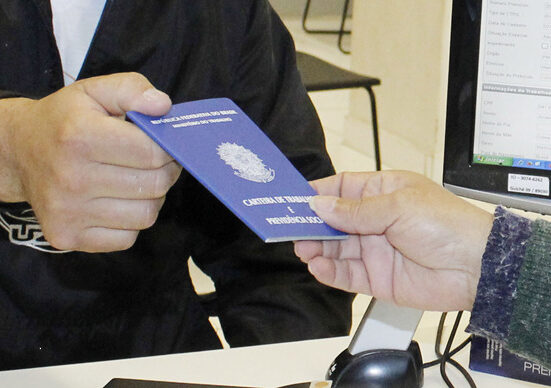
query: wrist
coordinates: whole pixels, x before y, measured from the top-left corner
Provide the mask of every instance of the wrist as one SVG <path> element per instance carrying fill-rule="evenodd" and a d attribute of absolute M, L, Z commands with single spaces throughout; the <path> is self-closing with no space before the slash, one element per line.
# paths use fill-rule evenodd
<path fill-rule="evenodd" d="M 14 139 L 18 134 L 20 127 L 19 121 L 28 119 L 28 107 L 31 99 L 19 98 L 9 98 L 0 100 L 0 202 L 22 202 L 26 201 L 23 191 L 16 160 L 17 148 L 15 145 Z"/>
<path fill-rule="evenodd" d="M 478 286 L 479 284 L 482 272 L 482 261 L 485 253 L 488 247 L 489 241 L 494 223 L 494 215 L 480 209 L 480 217 L 472 218 L 478 220 L 472 226 L 471 231 L 473 234 L 471 241 L 473 242 L 469 253 L 470 262 L 468 268 L 469 274 L 469 309 L 471 311 L 476 299 Z"/>

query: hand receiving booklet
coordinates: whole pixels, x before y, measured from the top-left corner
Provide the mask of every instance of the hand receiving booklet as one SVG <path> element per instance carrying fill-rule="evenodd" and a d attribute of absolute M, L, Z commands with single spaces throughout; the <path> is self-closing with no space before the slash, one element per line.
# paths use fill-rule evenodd
<path fill-rule="evenodd" d="M 175 104 L 167 115 L 160 117 L 153 117 L 134 112 L 128 112 L 127 117 L 143 130 L 236 215 L 265 242 L 330 239 L 344 239 L 347 235 L 328 226 L 309 208 L 309 199 L 317 193 L 283 154 L 244 112 L 229 99 L 219 98 Z"/>

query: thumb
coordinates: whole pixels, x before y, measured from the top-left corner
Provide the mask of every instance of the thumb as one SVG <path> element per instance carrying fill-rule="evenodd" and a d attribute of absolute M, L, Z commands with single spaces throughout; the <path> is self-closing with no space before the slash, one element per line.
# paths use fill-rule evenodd
<path fill-rule="evenodd" d="M 109 114 L 115 116 L 121 116 L 130 111 L 137 111 L 147 115 L 158 116 L 166 114 L 169 110 L 171 106 L 171 101 L 169 96 L 163 92 L 155 88 L 146 77 L 138 73 L 119 73 L 110 75 L 90 78 L 79 82 L 74 85 L 80 88 Z"/>
<path fill-rule="evenodd" d="M 311 209 L 330 226 L 341 231 L 352 234 L 368 235 L 373 234 L 383 234 L 397 219 L 399 215 L 394 206 L 390 206 L 389 200 L 388 196 L 382 195 L 383 196 L 369 197 L 358 199 L 348 199 L 331 196 L 316 196 L 311 199 L 310 204 Z"/>

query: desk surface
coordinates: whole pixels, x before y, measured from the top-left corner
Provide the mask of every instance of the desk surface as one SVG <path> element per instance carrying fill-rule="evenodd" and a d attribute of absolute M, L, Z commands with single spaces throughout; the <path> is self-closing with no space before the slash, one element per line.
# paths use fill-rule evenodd
<path fill-rule="evenodd" d="M 323 379 L 327 368 L 335 357 L 348 346 L 350 340 L 347 336 L 329 339 L 299 342 L 172 355 L 61 366 L 12 371 L 0 372 L 0 387 L 80 388 L 101 388 L 114 377 L 195 383 L 274 387 L 295 383 Z M 433 345 L 437 322 L 437 315 L 433 313 L 426 313 L 416 334 L 415 338 L 421 345 L 424 361 L 433 360 Z M 494 387 L 499 384 L 500 388 L 540 387 L 537 385 L 470 371 L 479 387 Z M 437 367 L 425 370 L 425 388 L 445 387 Z M 450 366 L 449 375 L 456 387 L 468 387 L 467 382 Z M 465 349 L 454 358 L 464 366 L 468 365 L 468 349 Z"/>

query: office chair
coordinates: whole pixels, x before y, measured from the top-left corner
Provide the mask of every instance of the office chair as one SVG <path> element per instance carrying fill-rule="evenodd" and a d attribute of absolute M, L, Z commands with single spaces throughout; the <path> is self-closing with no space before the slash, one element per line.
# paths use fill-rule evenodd
<path fill-rule="evenodd" d="M 348 13 L 349 8 L 350 0 L 345 0 L 342 13 L 341 22 L 339 30 L 329 30 L 311 29 L 307 27 L 307 20 L 309 13 L 311 5 L 311 0 L 307 0 L 303 13 L 302 20 L 302 26 L 304 31 L 308 33 L 319 34 L 338 34 L 338 47 L 340 51 L 346 54 L 350 54 L 350 51 L 343 48 L 342 43 L 344 35 L 352 34 L 350 30 L 345 30 L 345 26 L 346 20 Z"/>
<path fill-rule="evenodd" d="M 374 150 L 376 170 L 381 170 L 381 161 L 378 130 L 378 124 L 375 95 L 372 89 L 373 86 L 380 85 L 380 79 L 359 74 L 336 66 L 307 53 L 301 52 L 297 52 L 297 65 L 307 92 L 356 88 L 364 88 L 369 95 L 371 108 Z"/>

